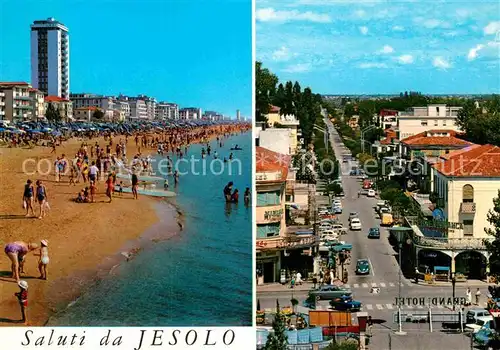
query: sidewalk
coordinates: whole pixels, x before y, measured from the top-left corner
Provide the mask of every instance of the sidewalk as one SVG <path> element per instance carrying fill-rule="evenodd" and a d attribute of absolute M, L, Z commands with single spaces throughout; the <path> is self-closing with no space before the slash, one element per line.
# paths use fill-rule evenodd
<path fill-rule="evenodd" d="M 293 287 L 295 288 L 290 288 L 290 283 L 283 285 L 279 283 L 270 283 L 262 285 L 257 285 L 257 293 L 276 292 L 286 292 L 290 293 L 294 291 L 308 291 L 313 288 L 314 284 L 311 282 L 306 282 L 306 281 L 301 284 L 303 285 L 297 285 Z"/>
<path fill-rule="evenodd" d="M 485 281 L 477 280 L 469 280 L 471 281 L 460 282 L 456 282 L 455 286 L 460 288 L 461 287 L 467 287 L 486 288 L 491 285 L 494 285 L 494 283 L 489 283 Z M 431 287 L 452 287 L 452 284 L 450 280 L 450 282 L 446 282 L 436 281 L 432 283 L 428 283 L 424 281 L 420 280 L 419 281 L 418 285 L 420 286 Z M 409 282 L 414 286 L 416 285 L 414 280 L 412 280 L 408 279 L 408 283 Z"/>

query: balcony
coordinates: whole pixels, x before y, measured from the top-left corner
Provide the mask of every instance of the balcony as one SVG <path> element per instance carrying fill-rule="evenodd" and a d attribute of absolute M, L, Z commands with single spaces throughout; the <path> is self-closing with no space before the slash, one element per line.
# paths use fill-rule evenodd
<path fill-rule="evenodd" d="M 15 96 L 14 99 L 26 101 L 30 101 L 31 99 L 31 97 L 29 96 Z"/>
<path fill-rule="evenodd" d="M 14 106 L 14 108 L 21 109 L 33 110 L 33 107 L 30 105 L 16 105 L 18 106 Z"/>
<path fill-rule="evenodd" d="M 460 213 L 465 214 L 475 214 L 476 212 L 476 203 L 470 202 L 462 202 L 460 205 Z"/>
<path fill-rule="evenodd" d="M 414 244 L 419 246 L 450 250 L 461 249 L 476 249 L 480 250 L 486 248 L 484 241 L 486 239 L 478 238 L 435 238 L 425 237 L 414 235 L 413 240 Z"/>

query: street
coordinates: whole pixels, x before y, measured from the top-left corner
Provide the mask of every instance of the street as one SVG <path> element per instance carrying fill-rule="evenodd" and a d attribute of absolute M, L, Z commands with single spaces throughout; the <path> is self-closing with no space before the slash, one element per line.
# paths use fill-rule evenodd
<path fill-rule="evenodd" d="M 451 285 L 430 286 L 421 281 L 418 285 L 400 275 L 396 252 L 389 242 L 389 233 L 387 229 L 380 226 L 380 220 L 376 218 L 374 208 L 378 199 L 358 195 L 361 185 L 356 176 L 350 176 L 350 164 L 342 163 L 343 148 L 341 139 L 330 120 L 325 118 L 331 144 L 335 154 L 342 167 L 342 181 L 345 197 L 342 201 L 343 213 L 339 216 L 343 225 L 347 228 L 349 212 L 357 212 L 362 225 L 362 231 L 350 231 L 340 239 L 352 244 L 351 263 L 346 266 L 349 276 L 346 286 L 352 289 L 354 299 L 362 302 L 362 311 L 367 311 L 374 321 L 373 334 L 370 349 L 403 349 L 407 350 L 428 349 L 470 349 L 470 338 L 462 334 L 447 334 L 442 331 L 440 323 L 433 323 L 434 331 L 430 332 L 428 323 L 403 323 L 402 327 L 407 333 L 406 337 L 393 334 L 398 325 L 393 322 L 393 315 L 397 311 L 396 300 L 399 295 L 405 298 L 451 298 L 453 294 Z M 278 286 L 272 290 L 257 289 L 257 298 L 262 309 L 275 309 L 277 299 L 282 307 L 291 305 L 290 300 L 294 298 L 299 299 L 299 307 L 307 297 L 309 288 L 314 287 L 310 284 L 291 289 L 287 286 Z M 368 276 L 356 276 L 355 271 L 357 259 L 368 259 L 371 268 Z M 401 310 L 408 313 L 429 311 L 427 305 L 404 305 Z M 380 227 L 380 239 L 368 239 L 367 234 L 371 227 Z M 467 284 L 456 284 L 455 297 L 465 297 Z M 487 290 L 486 284 L 482 284 L 481 291 L 483 296 L 480 305 L 485 307 Z M 433 313 L 449 311 L 448 306 L 438 305 L 432 308 Z M 328 302 L 321 300 L 317 308 L 328 308 Z M 380 289 L 380 293 L 376 294 L 371 293 L 372 286 Z M 478 287 L 470 287 L 473 292 Z"/>

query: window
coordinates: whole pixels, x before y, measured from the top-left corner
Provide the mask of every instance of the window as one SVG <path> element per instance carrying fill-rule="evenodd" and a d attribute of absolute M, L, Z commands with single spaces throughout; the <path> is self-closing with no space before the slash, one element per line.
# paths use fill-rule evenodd
<path fill-rule="evenodd" d="M 446 126 L 447 124 L 446 120 L 443 120 L 443 126 Z"/>
<path fill-rule="evenodd" d="M 280 191 L 278 190 L 279 191 L 265 192 L 261 192 L 257 193 L 257 206 L 259 207 L 261 206 L 278 205 L 281 203 L 280 196 Z"/>
<path fill-rule="evenodd" d="M 257 238 L 266 238 L 279 236 L 280 230 L 280 223 L 270 223 L 272 224 L 267 224 L 257 225 Z"/>
<path fill-rule="evenodd" d="M 438 120 L 435 120 L 434 122 L 434 126 L 438 126 Z"/>
<path fill-rule="evenodd" d="M 427 126 L 428 124 L 428 122 L 426 121 L 421 121 L 421 126 Z"/>
<path fill-rule="evenodd" d="M 473 228 L 474 220 L 463 220 L 463 225 L 464 227 L 463 232 L 464 236 L 473 236 Z"/>
<path fill-rule="evenodd" d="M 464 185 L 463 188 L 463 197 L 462 202 L 465 203 L 470 203 L 474 202 L 474 190 L 472 186 L 470 185 Z"/>

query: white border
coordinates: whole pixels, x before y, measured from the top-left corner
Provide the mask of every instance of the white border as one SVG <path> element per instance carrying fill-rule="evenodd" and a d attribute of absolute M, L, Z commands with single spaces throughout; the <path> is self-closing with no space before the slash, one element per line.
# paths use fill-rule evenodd
<path fill-rule="evenodd" d="M 255 244 L 256 240 L 256 203 L 257 199 L 255 178 L 256 161 L 255 163 L 256 155 L 255 137 L 256 135 L 255 125 L 256 121 L 255 104 L 256 100 L 255 83 L 255 73 L 256 51 L 256 25 L 255 20 L 256 4 L 256 0 L 252 0 L 252 78 L 252 203 L 252 277 L 252 295 L 253 299 L 252 306 L 252 318 L 253 316 L 252 325 L 255 331 L 256 323 L 256 279 L 255 275 L 256 271 L 256 248 Z"/>

